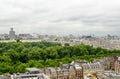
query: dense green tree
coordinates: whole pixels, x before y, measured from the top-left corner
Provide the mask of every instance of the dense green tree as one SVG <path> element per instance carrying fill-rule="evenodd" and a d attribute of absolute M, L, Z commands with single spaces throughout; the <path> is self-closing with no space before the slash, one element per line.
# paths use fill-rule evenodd
<path fill-rule="evenodd" d="M 45 63 L 46 65 L 44 66 L 49 67 L 53 67 L 58 66 L 59 62 L 57 60 L 47 59 Z"/>
<path fill-rule="evenodd" d="M 7 53 L 4 54 L 7 56 L 9 56 L 13 63 L 16 63 L 19 59 L 19 53 L 18 53 L 13 49 L 9 49 Z"/>
<path fill-rule="evenodd" d="M 3 55 L 1 56 L 0 57 L 0 62 L 9 62 L 7 63 L 11 62 L 11 58 L 8 56 Z"/>
<path fill-rule="evenodd" d="M 25 72 L 27 67 L 28 67 L 28 65 L 24 63 L 20 63 L 22 64 L 17 65 L 16 70 L 21 73 Z"/>
<path fill-rule="evenodd" d="M 60 62 L 65 63 L 69 63 L 74 60 L 88 60 L 86 61 L 91 62 L 95 59 L 97 59 L 103 57 L 115 55 L 120 55 L 120 50 L 110 50 L 104 49 L 100 47 L 95 48 L 92 46 L 82 44 L 78 45 L 71 46 L 66 44 L 65 46 L 61 46 L 61 44 L 56 42 L 49 42 L 44 41 L 40 42 L 12 42 L 4 43 L 6 42 L 0 43 L 0 74 L 7 73 L 24 72 L 26 67 L 35 67 L 39 68 L 48 67 L 54 67 L 59 66 Z"/>
<path fill-rule="evenodd" d="M 49 59 L 53 59 L 58 58 L 58 53 L 54 47 L 49 47 L 45 49 L 46 53 L 46 57 Z"/>
<path fill-rule="evenodd" d="M 65 43 L 64 46 L 70 46 L 70 44 L 69 43 Z"/>

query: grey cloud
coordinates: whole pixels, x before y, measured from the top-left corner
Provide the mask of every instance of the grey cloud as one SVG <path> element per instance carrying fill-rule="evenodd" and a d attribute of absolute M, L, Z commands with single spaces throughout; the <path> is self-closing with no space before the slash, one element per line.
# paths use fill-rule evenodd
<path fill-rule="evenodd" d="M 120 1 L 116 0 L 117 1 L 111 0 L 105 0 L 104 3 L 100 0 L 96 1 L 97 0 L 83 0 L 79 1 L 79 0 L 74 1 L 70 0 L 51 0 L 53 1 L 47 0 L 23 0 L 25 1 L 17 0 L 1 0 L 0 5 L 0 27 L 6 26 L 8 27 L 12 25 L 18 30 L 17 28 L 18 28 L 24 31 L 27 29 L 28 32 L 34 32 L 34 31 L 39 33 L 41 30 L 41 32 L 52 33 L 69 33 L 74 32 L 79 33 L 80 31 L 93 32 L 97 30 L 111 31 L 119 31 L 120 25 L 120 10 L 119 6 L 120 7 L 119 3 Z M 1 32 L 5 32 L 1 30 L 0 30 Z M 106 28 L 108 29 L 103 29 Z M 27 28 L 25 29 L 23 28 Z"/>

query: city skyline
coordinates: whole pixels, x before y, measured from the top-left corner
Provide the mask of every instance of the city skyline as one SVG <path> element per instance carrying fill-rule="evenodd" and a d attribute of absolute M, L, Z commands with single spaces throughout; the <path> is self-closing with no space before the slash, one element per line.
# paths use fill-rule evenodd
<path fill-rule="evenodd" d="M 99 37 L 104 36 L 109 36 L 107 35 L 114 36 L 120 36 L 119 34 L 111 33 L 101 34 L 97 33 L 99 34 L 91 33 L 80 33 L 82 34 L 78 33 L 71 33 L 61 34 L 63 33 L 59 34 L 61 33 L 55 34 L 50 34 L 46 32 L 47 33 L 44 33 L 40 32 L 42 33 L 32 32 L 34 33 L 29 32 L 25 31 L 27 32 L 21 32 L 23 31 L 19 32 L 17 31 L 12 27 L 11 27 L 7 29 L 7 32 L 1 32 L 0 34 L 8 34 L 8 36 L 10 31 L 12 28 L 15 33 L 15 35 L 24 34 L 28 34 L 32 35 L 30 34 L 35 35 L 52 35 L 63 36 L 67 36 L 71 35 L 76 36 L 101 36 Z"/>
<path fill-rule="evenodd" d="M 107 34 L 120 35 L 119 28 L 120 30 L 120 25 L 119 21 L 120 21 L 119 17 L 120 9 L 119 10 L 120 5 L 120 1 L 118 0 L 104 0 L 104 2 L 100 0 L 75 0 L 77 1 L 69 0 L 26 0 L 22 1 L 14 0 L 8 1 L 10 0 L 0 0 L 0 24 L 0 33 L 8 33 L 9 30 L 12 26 L 16 32 L 17 33 L 32 33 L 51 34 L 68 34 L 79 35 L 88 34 L 107 35 Z"/>

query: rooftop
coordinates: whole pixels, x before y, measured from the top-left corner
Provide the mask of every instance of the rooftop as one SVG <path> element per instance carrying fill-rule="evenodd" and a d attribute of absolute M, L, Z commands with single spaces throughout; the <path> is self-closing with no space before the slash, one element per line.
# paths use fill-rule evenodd
<path fill-rule="evenodd" d="M 118 57 L 118 61 L 120 61 L 120 57 Z"/>
<path fill-rule="evenodd" d="M 26 68 L 26 70 L 32 72 L 36 71 L 40 71 L 40 69 L 36 68 Z"/>

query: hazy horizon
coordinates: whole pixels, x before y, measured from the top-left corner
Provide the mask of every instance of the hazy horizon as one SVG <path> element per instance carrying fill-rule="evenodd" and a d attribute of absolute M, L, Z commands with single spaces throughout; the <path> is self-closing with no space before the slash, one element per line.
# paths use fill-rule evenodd
<path fill-rule="evenodd" d="M 0 0 L 0 32 L 1 34 L 6 33 L 8 33 L 11 27 L 13 27 L 17 34 L 20 33 L 36 33 L 41 34 L 66 35 L 72 34 L 75 35 L 93 34 L 98 35 L 105 35 L 109 34 L 114 35 L 120 35 L 119 28 L 120 30 L 120 1 L 118 0 L 103 0 L 105 1 L 99 0 L 55 0 Z"/>

